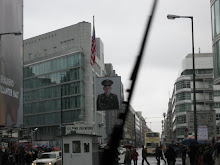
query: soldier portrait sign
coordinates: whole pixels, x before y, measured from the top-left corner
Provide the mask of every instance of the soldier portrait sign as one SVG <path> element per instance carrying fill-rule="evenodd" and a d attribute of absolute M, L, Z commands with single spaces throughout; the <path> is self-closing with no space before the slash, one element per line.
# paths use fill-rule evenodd
<path fill-rule="evenodd" d="M 120 109 L 121 87 L 121 77 L 117 77 L 119 76 L 115 77 L 97 77 L 96 80 L 96 106 L 98 111 L 107 110 L 116 110 Z"/>

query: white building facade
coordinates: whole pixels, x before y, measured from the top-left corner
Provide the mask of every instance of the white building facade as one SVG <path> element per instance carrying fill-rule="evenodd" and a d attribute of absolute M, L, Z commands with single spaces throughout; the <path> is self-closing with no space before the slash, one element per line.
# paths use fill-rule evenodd
<path fill-rule="evenodd" d="M 193 119 L 191 118 L 187 118 L 187 112 L 191 113 L 194 111 L 193 100 L 193 81 L 192 72 L 193 74 L 192 65 L 192 54 L 188 54 L 182 63 L 182 67 L 180 75 L 175 82 L 174 91 L 169 103 L 169 111 L 173 112 L 169 116 L 169 120 L 166 121 L 170 121 L 170 117 L 173 121 L 166 124 L 169 125 L 172 123 L 172 130 L 167 130 L 167 134 L 174 140 L 170 140 L 175 143 L 181 142 L 185 137 L 192 136 L 194 133 L 194 125 L 190 124 L 195 121 L 188 121 Z M 215 113 L 213 105 L 213 58 L 211 53 L 200 53 L 195 55 L 195 71 L 196 77 L 195 81 L 196 93 L 196 108 L 197 112 L 209 112 L 213 115 L 212 122 L 207 126 L 209 135 L 207 140 L 209 140 L 216 136 L 215 125 Z M 198 127 L 199 126 L 204 123 L 197 122 Z"/>

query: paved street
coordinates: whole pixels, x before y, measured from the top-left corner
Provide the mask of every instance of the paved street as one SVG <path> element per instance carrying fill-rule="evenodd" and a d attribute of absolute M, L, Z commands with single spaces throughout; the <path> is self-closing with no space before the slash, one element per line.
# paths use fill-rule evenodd
<path fill-rule="evenodd" d="M 148 162 L 152 165 L 157 165 L 157 160 L 156 162 L 155 156 L 148 156 L 147 158 Z M 141 154 L 142 149 L 140 148 L 138 148 L 137 151 L 139 155 L 138 158 L 138 163 L 136 164 L 141 165 L 142 163 L 142 155 L 141 157 L 142 153 Z M 181 165 L 182 163 L 182 162 L 181 158 L 177 158 L 176 161 L 175 165 Z M 125 154 L 123 154 L 119 156 L 120 158 L 120 159 L 119 163 L 123 163 Z M 164 161 L 162 159 L 160 165 L 165 165 Z M 146 165 L 147 163 L 145 162 L 144 164 Z M 131 164 L 133 165 L 133 161 Z"/>

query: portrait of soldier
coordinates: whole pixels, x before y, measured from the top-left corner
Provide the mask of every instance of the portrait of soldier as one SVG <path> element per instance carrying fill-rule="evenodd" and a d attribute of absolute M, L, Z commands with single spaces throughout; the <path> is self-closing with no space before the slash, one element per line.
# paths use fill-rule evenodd
<path fill-rule="evenodd" d="M 113 81 L 108 79 L 104 79 L 106 80 L 103 80 L 101 84 L 103 85 L 103 87 L 104 93 L 99 95 L 98 94 L 97 103 L 97 110 L 102 110 L 115 109 L 119 109 L 119 104 L 117 95 L 112 93 L 111 92 L 112 87 L 111 86 L 113 83 Z"/>

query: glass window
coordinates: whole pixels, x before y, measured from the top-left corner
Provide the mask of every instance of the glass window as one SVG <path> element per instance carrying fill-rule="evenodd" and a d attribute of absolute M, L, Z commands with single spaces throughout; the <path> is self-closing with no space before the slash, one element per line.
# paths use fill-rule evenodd
<path fill-rule="evenodd" d="M 176 94 L 176 99 L 177 101 L 186 100 L 191 100 L 191 93 L 189 92 L 183 92 Z"/>
<path fill-rule="evenodd" d="M 89 143 L 84 143 L 84 152 L 89 152 Z"/>
<path fill-rule="evenodd" d="M 191 104 L 181 104 L 179 105 L 178 105 L 175 107 L 176 111 L 175 112 L 177 113 L 189 111 L 191 110 Z"/>
<path fill-rule="evenodd" d="M 72 153 L 81 153 L 81 148 L 80 141 L 72 141 Z"/>
<path fill-rule="evenodd" d="M 186 80 L 182 81 L 176 83 L 176 88 L 177 90 L 180 89 L 186 88 L 190 88 L 190 81 L 189 80 Z"/>
<path fill-rule="evenodd" d="M 69 153 L 69 144 L 64 144 L 64 153 Z"/>
<path fill-rule="evenodd" d="M 186 123 L 186 116 L 178 116 L 177 119 L 177 124 L 182 124 Z"/>

